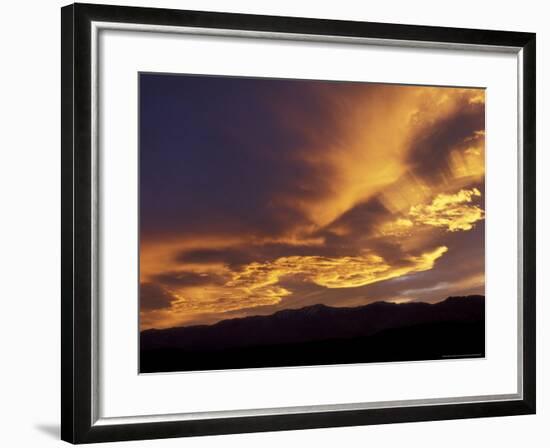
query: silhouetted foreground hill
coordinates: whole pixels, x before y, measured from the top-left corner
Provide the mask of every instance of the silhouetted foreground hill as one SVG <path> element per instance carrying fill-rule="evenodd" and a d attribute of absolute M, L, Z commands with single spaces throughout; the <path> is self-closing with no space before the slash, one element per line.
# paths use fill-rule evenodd
<path fill-rule="evenodd" d="M 437 304 L 415 303 L 396 304 L 381 302 L 353 308 L 339 308 L 317 305 L 295 310 L 284 310 L 268 316 L 255 316 L 221 321 L 216 324 L 143 331 L 140 336 L 140 372 L 151 372 L 293 366 L 351 363 L 426 360 L 448 358 L 483 357 L 485 353 L 485 301 L 483 296 L 449 297 Z"/>

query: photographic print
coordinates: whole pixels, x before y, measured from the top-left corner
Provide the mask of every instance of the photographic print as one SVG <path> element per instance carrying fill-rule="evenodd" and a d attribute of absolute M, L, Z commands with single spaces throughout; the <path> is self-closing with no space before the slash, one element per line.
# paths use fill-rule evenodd
<path fill-rule="evenodd" d="M 444 87 L 339 81 L 255 78 L 157 73 L 139 73 L 139 154 L 140 284 L 139 289 L 140 373 L 477 358 L 485 356 L 485 247 L 484 243 L 485 89 L 479 88 Z"/>

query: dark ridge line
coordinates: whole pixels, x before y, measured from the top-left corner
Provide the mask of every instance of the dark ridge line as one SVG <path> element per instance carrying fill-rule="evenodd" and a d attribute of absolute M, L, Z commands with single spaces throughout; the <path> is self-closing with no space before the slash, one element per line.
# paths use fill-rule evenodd
<path fill-rule="evenodd" d="M 401 307 L 420 306 L 436 306 L 453 301 L 475 299 L 485 299 L 485 295 L 469 295 L 467 296 L 451 296 L 436 302 L 413 301 L 404 303 L 396 303 L 389 301 L 382 300 L 354 307 L 339 307 L 329 306 L 321 303 L 310 305 L 300 308 L 290 308 L 277 311 L 271 314 L 261 315 L 254 315 L 224 319 L 212 324 L 203 324 L 184 326 L 179 326 L 163 328 L 152 328 L 140 331 L 140 334 L 161 332 L 171 330 L 184 329 L 212 328 L 223 323 L 256 319 L 269 318 L 286 313 L 308 312 L 305 310 L 320 309 L 325 309 L 341 311 L 349 311 L 369 308 L 375 306 Z"/>

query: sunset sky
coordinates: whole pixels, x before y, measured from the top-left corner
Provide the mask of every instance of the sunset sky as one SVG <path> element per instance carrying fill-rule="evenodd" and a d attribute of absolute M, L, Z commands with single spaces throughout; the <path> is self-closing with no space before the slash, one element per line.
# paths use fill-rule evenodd
<path fill-rule="evenodd" d="M 213 323 L 223 319 L 264 314 L 321 303 L 331 306 L 356 306 L 382 300 L 396 302 L 441 300 L 450 295 L 484 294 L 484 144 L 485 90 L 319 81 L 256 79 L 203 76 L 140 74 L 140 320 L 142 329 Z"/>

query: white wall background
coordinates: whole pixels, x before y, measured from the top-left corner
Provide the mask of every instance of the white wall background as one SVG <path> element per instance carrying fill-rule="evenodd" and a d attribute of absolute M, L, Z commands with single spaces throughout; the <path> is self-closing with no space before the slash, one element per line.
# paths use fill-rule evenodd
<path fill-rule="evenodd" d="M 60 8 L 65 2 L 28 0 L 23 2 L 6 2 L 2 5 L 0 27 L 0 244 L 0 445 L 10 447 L 53 447 L 65 445 L 59 439 L 59 406 L 60 212 L 60 88 Z M 550 191 L 550 181 L 543 177 L 549 161 L 543 150 L 549 140 L 543 121 L 550 104 L 550 91 L 543 82 L 548 76 L 548 60 L 550 44 L 550 15 L 543 2 L 535 0 L 488 2 L 465 0 L 458 2 L 390 0 L 384 2 L 280 0 L 259 1 L 245 0 L 187 0 L 135 1 L 116 0 L 118 4 L 250 13 L 512 30 L 537 32 L 538 46 L 538 266 L 538 357 L 538 415 L 531 416 L 330 429 L 136 442 L 127 442 L 119 446 L 138 447 L 175 447 L 185 443 L 187 447 L 326 446 L 364 446 L 455 447 L 491 445 L 502 447 L 547 447 L 550 442 L 550 391 L 545 382 L 548 371 L 550 333 L 544 322 L 550 315 L 543 298 L 550 292 L 550 285 L 542 255 L 550 250 L 548 240 L 543 233 L 544 226 L 550 224 L 550 203 L 543 199 Z"/>

